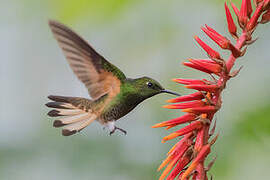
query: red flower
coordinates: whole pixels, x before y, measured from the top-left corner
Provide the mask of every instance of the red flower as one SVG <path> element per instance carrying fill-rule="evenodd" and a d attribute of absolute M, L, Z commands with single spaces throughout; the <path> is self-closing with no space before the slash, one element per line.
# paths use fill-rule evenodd
<path fill-rule="evenodd" d="M 251 35 L 259 23 L 266 23 L 270 21 L 270 0 L 254 0 L 255 7 L 254 14 L 250 0 L 243 0 L 240 10 L 231 2 L 232 7 L 238 19 L 239 26 L 242 30 L 242 34 L 238 36 L 237 29 L 228 6 L 225 3 L 225 7 L 228 29 L 232 37 L 236 39 L 236 44 L 233 45 L 229 39 L 223 36 L 210 27 L 206 25 L 202 29 L 213 41 L 223 49 L 229 50 L 231 54 L 227 60 L 223 59 L 220 53 L 210 47 L 197 36 L 193 36 L 197 42 L 206 52 L 210 59 L 189 59 L 184 65 L 211 75 L 211 79 L 172 79 L 176 82 L 185 85 L 185 88 L 197 90 L 197 92 L 168 100 L 169 103 L 177 103 L 164 106 L 164 108 L 175 109 L 182 109 L 183 112 L 187 112 L 183 116 L 159 123 L 153 126 L 153 128 L 162 127 L 169 129 L 178 125 L 188 123 L 186 126 L 164 137 L 162 142 L 183 136 L 183 138 L 171 148 L 166 159 L 162 163 L 158 169 L 160 170 L 167 166 L 161 175 L 160 180 L 164 179 L 167 175 L 167 180 L 172 180 L 176 178 L 183 180 L 191 179 L 202 180 L 207 179 L 207 172 L 213 164 L 214 160 L 205 168 L 205 160 L 211 151 L 211 146 L 215 143 L 217 136 L 209 141 L 215 130 L 215 123 L 210 131 L 210 126 L 213 122 L 213 118 L 215 114 L 220 108 L 222 104 L 221 94 L 226 86 L 228 80 L 238 74 L 241 69 L 230 72 L 237 58 L 244 55 L 246 49 L 241 50 L 245 46 L 247 46 L 254 42 Z M 260 21 L 257 20 L 262 17 Z"/>

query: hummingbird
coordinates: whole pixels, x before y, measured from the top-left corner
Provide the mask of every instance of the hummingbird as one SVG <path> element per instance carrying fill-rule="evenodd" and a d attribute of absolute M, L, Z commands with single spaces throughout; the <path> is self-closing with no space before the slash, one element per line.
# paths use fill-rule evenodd
<path fill-rule="evenodd" d="M 164 89 L 157 80 L 147 77 L 142 77 L 134 79 L 126 77 L 122 71 L 108 61 L 93 49 L 89 43 L 68 27 L 63 24 L 53 20 L 49 20 L 49 26 L 53 34 L 64 54 L 71 68 L 80 81 L 83 83 L 88 90 L 88 92 L 92 99 L 77 97 L 71 97 L 51 95 L 47 97 L 52 101 L 45 104 L 48 108 L 55 108 L 48 112 L 48 116 L 59 118 L 53 121 L 53 126 L 57 128 L 62 126 L 62 136 L 69 136 L 79 132 L 96 120 L 103 126 L 108 128 L 111 136 L 117 129 L 125 134 L 128 132 L 114 125 L 116 121 L 130 112 L 141 102 L 155 95 L 162 93 L 167 93 L 180 96 L 178 93 Z"/>

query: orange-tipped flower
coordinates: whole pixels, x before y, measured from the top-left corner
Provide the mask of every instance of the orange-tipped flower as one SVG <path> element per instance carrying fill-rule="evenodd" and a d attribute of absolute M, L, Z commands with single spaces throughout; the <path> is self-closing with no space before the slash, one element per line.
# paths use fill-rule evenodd
<path fill-rule="evenodd" d="M 242 33 L 237 34 L 237 29 L 229 9 L 225 2 L 225 9 L 229 31 L 232 37 L 236 39 L 235 45 L 229 40 L 210 27 L 206 25 L 202 29 L 210 38 L 222 48 L 229 51 L 230 55 L 227 60 L 223 60 L 220 54 L 211 48 L 197 36 L 194 37 L 197 42 L 207 53 L 210 59 L 188 59 L 189 62 L 185 62 L 182 64 L 205 73 L 209 74 L 209 78 L 199 79 L 186 79 L 178 78 L 172 80 L 178 83 L 185 85 L 186 88 L 196 90 L 197 92 L 168 100 L 167 102 L 177 104 L 170 104 L 163 107 L 173 109 L 181 109 L 185 114 L 177 118 L 162 122 L 152 126 L 154 128 L 163 127 L 167 130 L 173 127 L 177 127 L 182 124 L 190 123 L 166 136 L 162 140 L 163 143 L 169 140 L 182 137 L 170 150 L 167 154 L 167 158 L 163 161 L 158 170 L 164 169 L 160 177 L 160 180 L 166 179 L 171 180 L 177 179 L 182 180 L 202 180 L 209 179 L 207 171 L 210 167 L 205 167 L 205 160 L 211 151 L 211 146 L 215 143 L 217 136 L 212 140 L 208 139 L 214 134 L 216 123 L 210 128 L 216 113 L 222 105 L 222 92 L 225 88 L 228 80 L 235 76 L 231 71 L 237 59 L 245 54 L 244 46 L 247 46 L 254 42 L 252 39 L 253 32 L 259 24 L 258 19 L 261 19 L 260 23 L 266 23 L 270 21 L 270 0 L 254 0 L 255 6 L 254 14 L 250 0 L 243 0 L 240 11 L 232 2 L 231 5 L 238 19 L 238 23 L 242 30 Z M 213 165 L 214 161 L 212 161 L 211 166 Z"/>
<path fill-rule="evenodd" d="M 199 100 L 195 101 L 188 102 L 177 104 L 167 105 L 163 106 L 164 108 L 173 109 L 183 109 L 197 107 L 201 107 L 205 105 L 205 102 L 201 101 L 202 100 Z"/>
<path fill-rule="evenodd" d="M 152 128 L 162 127 L 169 126 L 174 126 L 185 123 L 197 120 L 195 119 L 197 116 L 195 114 L 187 113 L 186 114 L 177 118 L 172 119 L 161 123 L 155 124 L 157 125 L 152 126 Z"/>
<path fill-rule="evenodd" d="M 212 113 L 218 110 L 217 109 L 215 106 L 205 106 L 201 107 L 195 107 L 181 110 L 184 112 L 197 114 L 206 113 Z"/>
<path fill-rule="evenodd" d="M 195 121 L 197 122 L 192 123 L 189 125 L 169 135 L 164 137 L 162 142 L 165 142 L 172 139 L 177 138 L 175 137 L 181 136 L 185 134 L 189 133 L 193 131 L 201 128 L 203 124 L 203 122 L 199 121 Z"/>

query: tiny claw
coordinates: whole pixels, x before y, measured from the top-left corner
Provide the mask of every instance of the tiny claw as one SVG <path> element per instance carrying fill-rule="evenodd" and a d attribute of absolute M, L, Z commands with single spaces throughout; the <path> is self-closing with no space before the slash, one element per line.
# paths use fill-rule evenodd
<path fill-rule="evenodd" d="M 230 73 L 229 77 L 230 75 L 230 78 L 233 78 L 237 76 L 243 67 L 242 65 L 238 70 L 236 70 L 231 73 Z"/>
<path fill-rule="evenodd" d="M 117 127 L 114 128 L 120 131 L 126 135 L 127 135 L 127 131 L 124 130 L 124 129 Z"/>
<path fill-rule="evenodd" d="M 116 128 L 115 128 L 111 131 L 110 132 L 109 134 L 110 136 L 115 133 Z"/>
<path fill-rule="evenodd" d="M 111 133 L 109 133 L 110 137 L 113 133 L 115 133 L 116 130 L 118 130 L 125 134 L 126 135 L 127 135 L 127 131 L 126 131 L 123 129 L 115 126 L 113 130 L 109 132 Z"/>

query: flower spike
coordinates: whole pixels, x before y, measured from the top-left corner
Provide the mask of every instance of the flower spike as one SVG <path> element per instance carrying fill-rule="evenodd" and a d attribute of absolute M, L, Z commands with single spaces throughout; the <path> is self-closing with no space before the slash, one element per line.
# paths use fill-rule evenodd
<path fill-rule="evenodd" d="M 209 74 L 211 78 L 203 79 L 172 79 L 176 82 L 182 84 L 189 89 L 198 90 L 191 94 L 167 100 L 170 104 L 163 107 L 173 109 L 181 109 L 185 114 L 179 117 L 156 124 L 152 128 L 163 127 L 167 129 L 183 124 L 186 125 L 173 132 L 162 139 L 162 143 L 177 138 L 183 137 L 170 150 L 167 154 L 167 158 L 163 161 L 158 170 L 164 169 L 160 177 L 160 180 L 167 178 L 167 180 L 186 180 L 190 179 L 195 180 L 202 180 L 209 179 L 208 172 L 215 161 L 211 161 L 205 168 L 205 160 L 211 151 L 211 146 L 217 141 L 218 134 L 211 140 L 215 131 L 216 123 L 214 119 L 216 112 L 222 107 L 222 92 L 226 87 L 228 80 L 237 75 L 241 69 L 232 71 L 235 61 L 240 57 L 244 55 L 249 45 L 256 41 L 251 36 L 259 24 L 270 22 L 270 0 L 254 0 L 255 4 L 254 14 L 251 4 L 251 0 L 242 0 L 240 11 L 231 1 L 232 7 L 237 17 L 238 22 L 242 30 L 241 34 L 238 32 L 230 11 L 226 3 L 224 4 L 228 26 L 228 29 L 232 37 L 236 39 L 235 45 L 228 39 L 207 25 L 201 28 L 210 38 L 224 50 L 229 50 L 230 54 L 227 60 L 223 60 L 220 54 L 209 46 L 198 37 L 194 36 L 195 40 L 206 52 L 210 59 L 189 59 L 182 64 L 205 73 Z"/>

